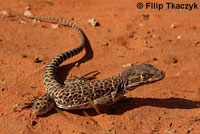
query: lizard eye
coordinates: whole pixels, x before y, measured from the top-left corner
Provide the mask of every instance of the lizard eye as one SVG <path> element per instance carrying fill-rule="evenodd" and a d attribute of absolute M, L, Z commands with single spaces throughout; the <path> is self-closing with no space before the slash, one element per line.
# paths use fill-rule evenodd
<path fill-rule="evenodd" d="M 147 74 L 143 74 L 142 73 L 141 78 L 145 79 L 149 77 L 149 75 Z"/>

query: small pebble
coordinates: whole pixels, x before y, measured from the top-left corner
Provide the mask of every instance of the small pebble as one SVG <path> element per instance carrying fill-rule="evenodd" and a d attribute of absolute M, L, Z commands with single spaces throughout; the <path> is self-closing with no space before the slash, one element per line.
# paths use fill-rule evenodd
<path fill-rule="evenodd" d="M 132 63 L 128 63 L 128 64 L 121 65 L 124 67 L 129 67 L 133 65 Z"/>
<path fill-rule="evenodd" d="M 169 125 L 170 128 L 172 125 L 172 121 Z"/>
<path fill-rule="evenodd" d="M 171 28 L 174 29 L 176 28 L 175 24 L 171 24 Z"/>
<path fill-rule="evenodd" d="M 1 11 L 0 13 L 4 15 L 8 15 L 7 16 L 10 14 L 6 11 Z"/>
<path fill-rule="evenodd" d="M 176 130 L 174 129 L 169 131 L 168 130 L 164 130 L 165 133 L 172 134 L 176 133 Z"/>
<path fill-rule="evenodd" d="M 33 120 L 31 123 L 32 126 L 34 126 L 38 123 L 37 122 Z"/>
<path fill-rule="evenodd" d="M 135 31 L 133 31 L 127 36 L 130 38 L 136 37 L 133 35 L 135 35 Z"/>
<path fill-rule="evenodd" d="M 74 21 L 74 18 L 72 17 L 69 18 L 71 19 L 69 20 Z"/>
<path fill-rule="evenodd" d="M 139 26 L 144 26 L 144 24 L 142 23 L 140 23 Z"/>
<path fill-rule="evenodd" d="M 88 124 L 89 122 L 85 120 L 84 121 L 83 123 L 85 124 Z"/>
<path fill-rule="evenodd" d="M 173 41 L 169 39 L 168 42 L 172 42 Z"/>
<path fill-rule="evenodd" d="M 191 132 L 193 129 L 192 128 L 188 128 L 188 130 L 186 132 L 187 134 Z"/>
<path fill-rule="evenodd" d="M 37 57 L 34 61 L 36 63 L 40 63 L 44 61 L 42 60 L 41 60 L 38 58 Z"/>
<path fill-rule="evenodd" d="M 29 6 L 25 7 L 25 10 L 31 10 L 31 8 L 32 7 Z"/>
<path fill-rule="evenodd" d="M 42 28 L 49 28 L 45 25 L 41 25 Z M 36 23 L 35 19 L 34 20 Z M 38 22 L 38 21 L 37 20 L 37 22 Z M 40 23 L 40 22 L 39 21 L 39 23 Z"/>
<path fill-rule="evenodd" d="M 31 88 L 36 88 L 38 87 L 34 86 L 30 85 Z"/>
<path fill-rule="evenodd" d="M 177 39 L 181 39 L 182 37 L 181 36 L 177 36 Z"/>
<path fill-rule="evenodd" d="M 106 42 L 105 43 L 104 41 L 103 46 L 108 46 L 110 44 Z"/>
<path fill-rule="evenodd" d="M 150 48 L 155 48 L 152 46 L 147 46 Z"/>
<path fill-rule="evenodd" d="M 194 43 L 196 44 L 194 45 L 199 45 L 200 43 L 200 41 L 198 41 Z"/>
<path fill-rule="evenodd" d="M 161 119 L 160 115 L 158 118 L 158 121 L 162 120 Z"/>
<path fill-rule="evenodd" d="M 55 29 L 59 27 L 59 25 L 57 24 L 52 24 L 52 28 Z"/>
<path fill-rule="evenodd" d="M 153 56 L 151 56 L 151 59 L 155 61 L 157 61 L 157 58 Z"/>
<path fill-rule="evenodd" d="M 192 25 L 190 25 L 190 28 L 194 30 L 197 28 L 196 26 Z"/>
<path fill-rule="evenodd" d="M 100 25 L 99 22 L 97 22 L 93 17 L 92 19 L 88 19 L 88 23 L 89 23 L 93 26 L 99 26 Z"/>
<path fill-rule="evenodd" d="M 27 17 L 32 16 L 34 15 L 29 11 L 28 10 L 24 12 L 24 16 L 29 16 Z"/>
<path fill-rule="evenodd" d="M 145 39 L 144 42 L 146 45 L 148 43 Z"/>
<path fill-rule="evenodd" d="M 149 14 L 144 15 L 146 14 L 142 14 L 141 17 L 143 20 L 148 20 L 149 18 Z"/>
<path fill-rule="evenodd" d="M 22 58 L 27 58 L 27 56 L 23 54 L 21 54 Z"/>
<path fill-rule="evenodd" d="M 79 63 L 77 61 L 75 64 L 75 67 L 78 67 L 79 65 Z"/>
<path fill-rule="evenodd" d="M 150 34 L 152 32 L 148 31 L 147 30 L 146 34 Z"/>
<path fill-rule="evenodd" d="M 26 24 L 26 21 L 21 20 L 20 23 L 22 24 Z"/>
<path fill-rule="evenodd" d="M 178 62 L 178 61 L 175 57 L 171 57 L 171 60 L 174 64 Z"/>

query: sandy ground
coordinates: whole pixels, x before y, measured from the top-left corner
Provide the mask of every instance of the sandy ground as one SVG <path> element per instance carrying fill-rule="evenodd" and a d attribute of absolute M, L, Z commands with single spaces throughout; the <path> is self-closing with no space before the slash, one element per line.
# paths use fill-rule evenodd
<path fill-rule="evenodd" d="M 166 4 L 162 10 L 152 9 L 136 9 L 137 2 L 148 2 L 143 0 L 127 0 L 122 2 L 122 0 L 95 0 L 95 2 L 91 0 L 59 0 L 55 1 L 51 0 L 0 0 L 0 109 L 0 133 L 4 134 L 90 134 L 94 133 L 99 134 L 200 134 L 200 29 L 200 9 L 191 10 L 181 9 L 167 9 Z M 13 111 L 13 107 L 16 103 L 27 102 L 31 101 L 30 94 L 38 97 L 45 92 L 43 85 L 43 74 L 45 65 L 54 57 L 62 52 L 74 48 L 79 45 L 80 41 L 79 37 L 73 29 L 61 25 L 57 28 L 52 28 L 52 23 L 42 21 L 38 22 L 21 16 L 29 6 L 33 15 L 44 16 L 61 17 L 71 21 L 81 28 L 88 38 L 90 45 L 82 53 L 62 64 L 58 70 L 58 78 L 62 83 L 70 73 L 77 76 L 80 76 L 88 72 L 96 70 L 100 72 L 96 79 L 101 79 L 112 76 L 125 69 L 124 65 L 131 63 L 136 64 L 140 64 L 149 63 L 164 71 L 166 75 L 164 79 L 158 82 L 138 87 L 125 95 L 133 99 L 116 103 L 112 114 L 98 114 L 92 109 L 86 111 L 93 120 L 83 115 L 82 110 L 70 111 L 64 111 L 68 118 L 66 118 L 54 110 L 44 116 L 36 118 L 31 114 L 31 109 L 26 109 L 18 113 Z M 88 24 L 88 19 L 95 18 L 100 24 L 100 26 L 94 27 Z M 193 3 L 193 1 L 178 0 L 177 3 Z M 170 2 L 170 0 L 161 0 L 160 3 Z M 80 64 L 77 68 L 75 65 L 78 62 Z"/>

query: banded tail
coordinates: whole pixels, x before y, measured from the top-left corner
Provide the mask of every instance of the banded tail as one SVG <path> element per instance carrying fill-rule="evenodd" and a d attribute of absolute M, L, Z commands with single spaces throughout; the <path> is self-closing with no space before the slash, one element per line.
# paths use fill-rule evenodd
<path fill-rule="evenodd" d="M 59 85 L 60 85 L 56 80 L 56 74 L 57 68 L 61 63 L 70 58 L 80 53 L 83 49 L 86 43 L 86 39 L 84 35 L 84 34 L 80 28 L 79 28 L 74 24 L 64 19 L 60 18 L 53 17 L 37 16 L 29 16 L 25 15 L 25 17 L 35 19 L 43 19 L 52 20 L 56 21 L 61 22 L 71 27 L 76 30 L 80 37 L 81 41 L 80 46 L 76 48 L 65 52 L 57 56 L 50 61 L 47 65 L 45 69 L 44 76 L 44 83 L 46 91 L 49 92 L 54 89 L 53 88 L 54 86 L 54 88 Z"/>

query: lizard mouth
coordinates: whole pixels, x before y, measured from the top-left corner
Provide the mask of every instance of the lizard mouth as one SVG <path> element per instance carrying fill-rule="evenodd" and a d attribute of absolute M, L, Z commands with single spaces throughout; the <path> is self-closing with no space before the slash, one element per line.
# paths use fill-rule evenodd
<path fill-rule="evenodd" d="M 160 70 L 156 72 L 156 75 L 153 75 L 153 77 L 149 79 L 148 83 L 149 82 L 154 82 L 160 80 L 164 78 L 165 74 L 162 70 Z"/>

